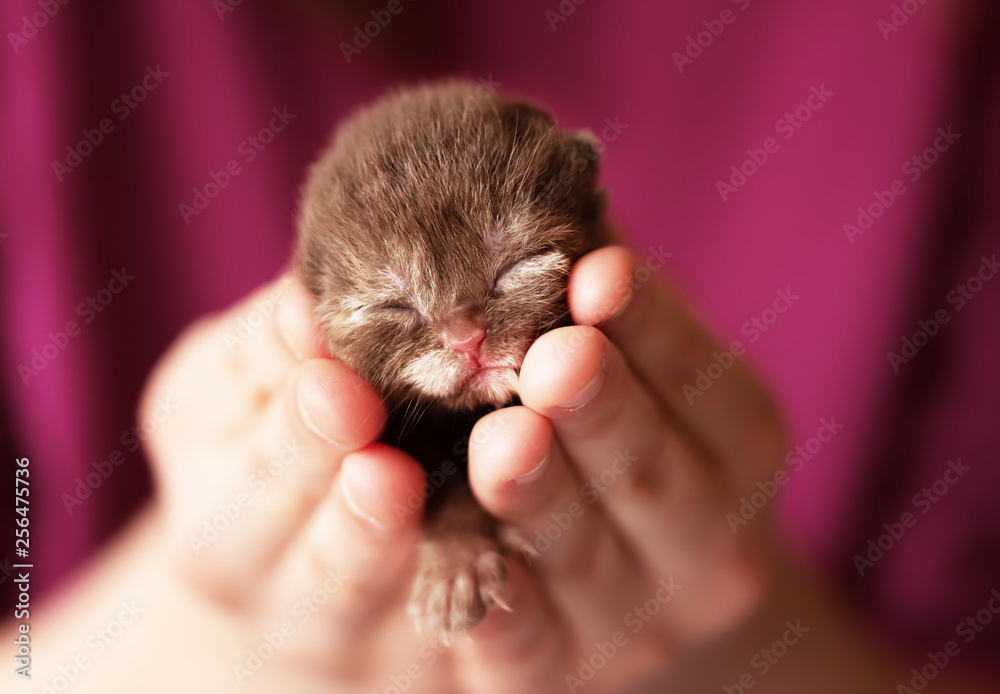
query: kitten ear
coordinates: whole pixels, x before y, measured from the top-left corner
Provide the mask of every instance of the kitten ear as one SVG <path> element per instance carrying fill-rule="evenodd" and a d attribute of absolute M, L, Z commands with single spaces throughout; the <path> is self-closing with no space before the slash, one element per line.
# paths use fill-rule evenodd
<path fill-rule="evenodd" d="M 581 180 L 587 193 L 590 212 L 594 217 L 599 216 L 607 206 L 608 200 L 608 194 L 605 188 L 597 188 L 596 185 L 601 155 L 605 145 L 595 134 L 588 130 L 579 130 L 566 133 L 566 137 L 574 151 L 573 160 L 578 163 Z"/>
<path fill-rule="evenodd" d="M 585 158 L 592 166 L 596 166 L 600 158 L 600 154 L 604 147 L 602 143 L 595 134 L 588 130 L 578 130 L 566 133 L 567 138 L 575 147 L 577 153 Z"/>

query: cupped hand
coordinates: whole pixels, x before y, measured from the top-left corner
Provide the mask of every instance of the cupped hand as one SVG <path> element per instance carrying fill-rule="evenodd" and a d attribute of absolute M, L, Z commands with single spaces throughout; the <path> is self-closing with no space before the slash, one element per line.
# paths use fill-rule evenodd
<path fill-rule="evenodd" d="M 668 670 L 679 649 L 733 627 L 758 603 L 766 582 L 764 555 L 749 533 L 734 534 L 724 518 L 733 501 L 780 463 L 783 438 L 773 401 L 739 360 L 691 405 L 682 389 L 721 349 L 668 288 L 636 269 L 638 260 L 624 249 L 610 246 L 579 260 L 569 280 L 569 302 L 575 325 L 541 336 L 526 356 L 520 376 L 521 406 L 501 409 L 480 420 L 470 440 L 470 473 L 474 490 L 486 508 L 515 528 L 522 550 L 513 558 L 507 600 L 513 612 L 495 611 L 449 650 L 437 638 L 416 635 L 404 609 L 413 575 L 422 509 L 412 493 L 423 486 L 423 473 L 416 460 L 376 442 L 386 413 L 378 396 L 362 379 L 325 352 L 313 321 L 311 301 L 293 280 L 271 283 L 228 311 L 194 324 L 155 370 L 142 401 L 141 419 L 166 398 L 177 408 L 148 441 L 172 571 L 201 605 L 229 623 L 208 661 L 218 666 L 212 690 L 268 691 L 294 683 L 296 691 L 506 692 L 623 691 Z"/>
<path fill-rule="evenodd" d="M 539 337 L 526 356 L 520 375 L 521 406 L 497 411 L 480 420 L 470 439 L 470 470 L 474 491 L 488 510 L 518 529 L 523 547 L 513 573 L 521 578 L 511 614 L 491 612 L 472 643 L 458 644 L 467 671 L 492 683 L 479 691 L 549 692 L 553 691 L 622 692 L 669 671 L 680 650 L 733 628 L 762 600 L 768 580 L 766 535 L 749 529 L 736 533 L 725 518 L 757 481 L 771 476 L 783 458 L 784 434 L 774 401 L 738 357 L 719 379 L 692 397 L 696 373 L 724 351 L 685 307 L 675 292 L 651 276 L 634 255 L 619 246 L 591 252 L 574 266 L 567 295 L 575 326 L 558 329 Z M 498 627 L 515 623 L 520 638 L 512 641 Z M 504 647 L 508 658 L 496 657 Z"/>
<path fill-rule="evenodd" d="M 226 312 L 203 319 L 189 329 L 154 371 L 142 400 L 140 419 L 169 399 L 176 410 L 146 443 L 154 470 L 171 571 L 204 608 L 229 623 L 209 645 L 214 677 L 199 676 L 192 684 L 213 682 L 211 691 L 309 691 L 380 692 L 405 678 L 412 693 L 449 691 L 449 656 L 441 644 L 417 637 L 403 610 L 412 577 L 422 511 L 412 492 L 423 487 L 423 471 L 415 460 L 377 442 L 385 417 L 381 399 L 360 377 L 325 353 L 312 322 L 312 304 L 294 280 L 286 279 L 265 286 Z"/>

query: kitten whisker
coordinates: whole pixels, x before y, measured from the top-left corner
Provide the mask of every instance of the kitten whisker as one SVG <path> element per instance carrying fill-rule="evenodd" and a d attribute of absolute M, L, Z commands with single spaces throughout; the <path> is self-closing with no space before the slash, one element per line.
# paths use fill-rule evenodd
<path fill-rule="evenodd" d="M 407 403 L 407 407 L 405 412 L 400 430 L 402 438 L 406 436 L 415 429 L 415 425 L 416 413 L 420 406 L 418 400 L 412 399 Z"/>
<path fill-rule="evenodd" d="M 551 319 L 539 330 L 538 335 L 539 336 L 559 326 L 563 319 L 570 315 L 570 310 L 567 308 L 566 310 L 562 311 Z"/>
<path fill-rule="evenodd" d="M 419 629 L 436 634 L 449 646 L 493 605 L 508 611 L 505 587 L 507 560 L 513 552 L 499 542 L 496 520 L 477 504 L 467 476 L 469 445 L 461 462 L 455 463 L 479 418 L 490 411 L 519 401 L 519 372 L 530 343 L 551 329 L 572 323 L 565 293 L 573 261 L 603 242 L 598 233 L 605 197 L 595 189 L 599 157 L 594 136 L 561 130 L 552 116 L 529 102 L 483 91 L 477 83 L 448 82 L 401 90 L 342 124 L 318 162 L 312 167 L 301 198 L 297 258 L 300 280 L 317 302 L 316 314 L 331 352 L 378 391 L 387 421 L 380 441 L 407 453 L 420 463 L 435 493 L 429 513 L 424 515 L 419 570 L 407 610 Z M 441 594 L 467 595 L 467 576 L 477 576 L 472 599 L 440 601 Z"/>
<path fill-rule="evenodd" d="M 403 415 L 402 421 L 399 427 L 399 436 L 401 439 L 406 437 L 415 430 L 420 421 L 429 410 L 434 403 L 419 396 L 414 398 L 410 398 L 405 402 L 406 410 Z"/>
<path fill-rule="evenodd" d="M 432 403 L 428 402 L 422 402 L 419 407 L 415 409 L 413 418 L 411 417 L 409 428 L 406 430 L 408 434 L 416 430 L 416 427 L 431 408 Z"/>
<path fill-rule="evenodd" d="M 379 404 L 384 405 L 389 398 L 389 394 L 382 397 Z M 389 412 L 386 413 L 387 419 L 392 413 L 398 405 L 397 403 Z M 370 412 L 369 415 L 362 421 L 362 425 L 369 420 L 368 419 L 372 416 Z"/>

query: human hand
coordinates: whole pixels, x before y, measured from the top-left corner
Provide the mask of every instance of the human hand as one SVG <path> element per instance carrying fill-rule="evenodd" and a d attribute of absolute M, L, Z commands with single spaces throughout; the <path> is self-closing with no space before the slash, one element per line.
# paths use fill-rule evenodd
<path fill-rule="evenodd" d="M 221 315 L 208 317 L 189 329 L 152 375 L 140 409 L 140 419 L 149 416 L 155 402 L 174 397 L 178 411 L 146 442 L 156 477 L 169 564 L 184 587 L 215 621 L 211 641 L 202 644 L 200 681 L 213 682 L 212 691 L 238 689 L 269 691 L 294 684 L 295 691 L 391 691 L 394 686 L 414 692 L 550 691 L 575 660 L 571 656 L 599 636 L 611 615 L 647 587 L 610 523 L 584 516 L 531 570 L 515 561 L 510 588 L 515 613 L 495 613 L 450 651 L 435 637 L 418 637 L 403 608 L 412 582 L 422 509 L 411 506 L 412 491 L 422 487 L 424 473 L 415 460 L 377 442 L 385 414 L 379 398 L 361 378 L 326 354 L 313 320 L 313 303 L 295 282 L 281 284 L 281 300 L 273 299 L 277 286 L 269 285 Z M 540 444 L 550 416 L 555 431 L 590 411 L 588 422 L 607 419 L 607 408 L 633 402 L 631 429 L 623 433 L 618 422 L 606 434 L 630 436 L 631 455 L 651 455 L 663 442 L 662 420 L 635 408 L 639 387 L 630 392 L 625 370 L 609 350 L 608 377 L 596 399 L 565 419 L 539 405 L 540 399 L 561 400 L 567 382 L 582 375 L 604 338 L 593 328 L 572 328 L 585 336 L 580 344 L 565 330 L 539 340 L 526 361 L 521 385 L 525 402 L 546 413 L 512 407 L 490 416 L 528 429 L 523 444 Z M 503 488 L 491 490 L 482 473 L 524 463 L 523 456 L 500 445 L 504 427 L 492 432 L 494 419 L 486 418 L 477 431 L 489 433 L 489 446 L 474 431 L 471 447 L 474 480 L 484 502 L 504 517 L 548 505 L 558 509 L 574 466 L 607 464 L 595 455 L 553 451 L 548 471 L 504 500 Z M 600 288 L 622 270 L 625 255 L 588 256 L 574 272 L 570 288 L 576 320 L 601 319 L 600 304 L 622 301 Z M 690 586 L 699 569 L 684 562 L 718 555 L 713 547 L 701 554 L 683 553 L 661 559 L 667 587 Z M 665 652 L 659 629 L 650 628 L 641 647 L 630 647 L 620 669 L 634 679 L 633 663 L 661 664 Z M 532 374 L 546 368 L 543 349 L 568 335 L 575 352 L 562 368 L 579 369 L 549 382 Z M 589 565 L 574 556 L 573 532 L 602 541 L 593 557 L 607 563 L 604 574 L 589 575 Z M 663 518 L 689 524 L 692 512 L 705 513 L 694 500 Z M 613 323 L 629 330 L 628 315 L 646 301 L 641 287 L 627 312 Z M 560 618 L 550 600 L 578 610 L 571 621 Z M 644 536 L 648 546 L 662 552 L 662 539 Z M 637 327 L 636 346 L 648 337 Z M 662 590 L 653 579 L 648 596 Z M 400 503 L 415 513 L 396 514 Z M 660 518 L 639 518 L 640 523 L 660 523 Z M 646 492 L 655 503 L 664 492 Z M 269 318 L 269 300 L 279 303 Z"/>
<path fill-rule="evenodd" d="M 459 654 L 488 673 L 489 691 L 544 692 L 567 686 L 571 691 L 620 692 L 668 670 L 679 649 L 733 628 L 760 602 L 767 584 L 767 539 L 749 531 L 735 535 L 724 518 L 739 498 L 782 463 L 784 435 L 775 404 L 760 383 L 739 360 L 691 405 L 681 388 L 722 349 L 668 287 L 656 281 L 638 282 L 637 259 L 622 247 L 605 247 L 583 258 L 574 266 L 569 285 L 569 304 L 575 325 L 542 335 L 527 353 L 520 375 L 521 406 L 496 411 L 480 420 L 470 439 L 470 473 L 475 494 L 490 512 L 517 528 L 532 546 L 512 573 L 520 578 L 510 614 L 493 612 L 475 632 L 474 642 L 457 644 Z M 498 659 L 493 630 L 516 623 L 519 639 L 508 645 L 509 659 Z"/>
<path fill-rule="evenodd" d="M 385 419 L 381 399 L 361 378 L 325 353 L 312 324 L 311 303 L 293 280 L 271 283 L 222 314 L 201 319 L 183 335 L 152 374 L 140 407 L 140 419 L 149 415 L 157 401 L 172 398 L 177 410 L 145 443 L 155 473 L 168 564 L 183 587 L 225 626 L 217 629 L 202 666 L 216 669 L 212 677 L 198 676 L 215 691 L 292 689 L 373 692 L 390 685 L 390 676 L 421 666 L 421 675 L 411 692 L 447 690 L 444 649 L 417 638 L 403 613 L 419 532 L 421 508 L 400 517 L 392 510 L 423 484 L 423 471 L 414 459 L 376 442 Z"/>
<path fill-rule="evenodd" d="M 580 260 L 570 280 L 569 297 L 576 326 L 545 334 L 529 351 L 520 379 L 524 406 L 497 411 L 478 423 L 470 444 L 471 478 L 482 504 L 533 540 L 556 524 L 559 536 L 526 563 L 514 560 L 507 597 L 515 612 L 492 611 L 467 639 L 448 650 L 439 641 L 416 636 L 403 608 L 412 579 L 421 508 L 400 516 L 392 510 L 424 482 L 420 465 L 402 453 L 376 443 L 385 415 L 378 397 L 359 377 L 325 354 L 313 322 L 311 302 L 295 283 L 283 283 L 276 316 L 262 317 L 279 285 L 268 285 L 231 309 L 193 325 L 157 367 L 141 402 L 139 419 L 150 417 L 157 401 L 172 397 L 178 409 L 146 442 L 158 484 L 158 524 L 154 570 L 168 586 L 150 595 L 150 614 L 129 638 L 131 668 L 142 672 L 141 657 L 174 662 L 145 687 L 171 692 L 196 680 L 206 691 L 261 690 L 292 686 L 298 691 L 389 691 L 406 683 L 409 691 L 550 691 L 587 678 L 578 660 L 593 662 L 599 672 L 589 691 L 620 691 L 667 666 L 675 648 L 731 626 L 754 604 L 762 588 L 760 564 L 720 523 L 725 500 L 774 464 L 781 439 L 773 406 L 753 379 L 737 366 L 706 395 L 707 412 L 684 411 L 679 387 L 715 346 L 675 299 L 654 283 L 640 284 L 626 301 L 634 260 L 622 249 L 609 247 Z M 111 691 L 125 676 L 110 655 L 100 664 L 111 678 L 92 673 L 99 691 Z M 598 371 L 605 375 L 588 402 L 562 409 Z M 508 481 L 531 470 L 548 451 L 547 463 L 521 484 Z M 591 476 L 599 481 L 582 496 L 579 487 Z M 588 324 L 601 325 L 621 349 Z"/>

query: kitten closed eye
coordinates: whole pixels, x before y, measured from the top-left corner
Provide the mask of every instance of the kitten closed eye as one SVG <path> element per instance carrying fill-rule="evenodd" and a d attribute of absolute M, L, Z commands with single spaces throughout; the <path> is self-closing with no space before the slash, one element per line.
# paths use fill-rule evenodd
<path fill-rule="evenodd" d="M 527 102 L 495 94 L 483 95 L 478 84 L 452 82 L 403 90 L 360 113 L 341 127 L 309 175 L 301 206 L 298 263 L 304 283 L 315 297 L 330 352 L 364 377 L 383 394 L 390 415 L 382 441 L 401 448 L 429 468 L 460 452 L 453 442 L 468 441 L 475 421 L 487 410 L 512 403 L 518 394 L 520 365 L 535 338 L 571 320 L 565 293 L 572 263 L 603 242 L 598 233 L 605 200 L 596 189 L 598 155 L 589 136 L 561 131 L 552 116 Z M 426 503 L 420 563 L 408 610 L 422 629 L 449 637 L 479 622 L 493 604 L 503 609 L 508 548 L 503 545 L 498 522 L 479 506 L 464 474 L 453 477 Z M 581 167 L 580 151 L 588 146 L 594 155 Z"/>
<path fill-rule="evenodd" d="M 426 316 L 418 309 L 410 305 L 399 303 L 382 303 L 370 307 L 376 311 L 421 319 L 426 321 Z"/>
<path fill-rule="evenodd" d="M 384 303 L 373 306 L 375 309 L 391 311 L 410 311 L 419 313 L 418 309 L 406 304 L 398 303 Z"/>
<path fill-rule="evenodd" d="M 495 281 L 493 287 L 493 294 L 502 294 L 513 290 L 547 275 L 568 276 L 570 265 L 570 261 L 562 252 L 556 250 L 527 258 L 518 262 L 503 272 Z"/>

